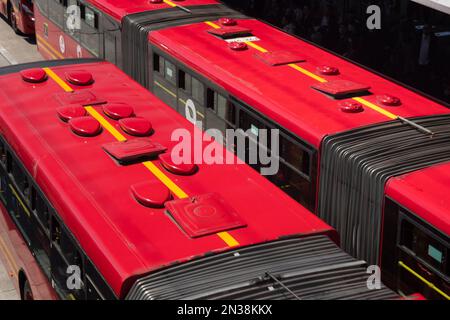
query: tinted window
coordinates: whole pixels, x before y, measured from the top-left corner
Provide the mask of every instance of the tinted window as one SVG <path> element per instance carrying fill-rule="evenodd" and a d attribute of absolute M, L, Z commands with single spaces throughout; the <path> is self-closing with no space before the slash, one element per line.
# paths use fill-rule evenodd
<path fill-rule="evenodd" d="M 47 0 L 49 1 L 48 5 L 49 5 L 49 15 L 50 20 L 54 22 L 57 26 L 62 27 L 64 23 L 64 17 L 65 11 L 62 0 Z"/>
<path fill-rule="evenodd" d="M 203 105 L 204 103 L 204 97 L 205 91 L 204 86 L 200 81 L 193 77 L 192 78 L 192 97 L 201 104 Z"/>
<path fill-rule="evenodd" d="M 449 250 L 438 237 L 433 235 L 422 227 L 420 227 L 412 223 L 408 220 L 404 219 L 401 224 L 401 235 L 400 244 L 412 251 L 417 257 L 424 261 L 429 265 L 442 272 L 448 275 L 448 268 L 446 271 L 446 266 Z"/>
<path fill-rule="evenodd" d="M 165 60 L 165 76 L 166 80 L 167 80 L 174 85 L 176 85 L 176 69 L 175 65 L 167 60 Z"/>

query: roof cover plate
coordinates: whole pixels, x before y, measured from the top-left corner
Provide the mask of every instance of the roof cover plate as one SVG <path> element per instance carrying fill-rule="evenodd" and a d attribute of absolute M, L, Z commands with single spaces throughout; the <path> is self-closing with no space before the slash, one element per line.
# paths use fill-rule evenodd
<path fill-rule="evenodd" d="M 59 102 L 60 105 L 65 105 L 78 104 L 84 106 L 88 106 L 101 104 L 106 103 L 106 100 L 98 97 L 93 93 L 89 90 L 78 90 L 80 91 L 67 92 L 59 93 L 54 95 L 55 99 Z"/>
<path fill-rule="evenodd" d="M 312 86 L 313 88 L 320 91 L 333 96 L 342 96 L 361 92 L 362 93 L 367 92 L 371 87 L 345 80 L 334 80 L 336 81 L 331 81 L 317 84 Z"/>
<path fill-rule="evenodd" d="M 115 142 L 106 144 L 102 146 L 104 150 L 114 158 L 121 164 L 133 163 L 142 160 L 156 157 L 168 149 L 158 143 L 156 143 L 146 139 L 133 139 L 122 142 Z"/>
<path fill-rule="evenodd" d="M 275 51 L 271 52 L 256 52 L 255 57 L 261 60 L 265 63 L 271 66 L 278 66 L 290 64 L 295 63 L 305 62 L 306 60 L 295 53 L 283 51 Z"/>
<path fill-rule="evenodd" d="M 208 30 L 209 33 L 219 37 L 223 39 L 227 39 L 237 37 L 243 36 L 251 34 L 252 31 L 250 29 L 237 26 L 226 26 L 216 29 L 212 29 Z"/>
<path fill-rule="evenodd" d="M 242 220 L 234 209 L 219 195 L 214 192 L 209 194 L 201 195 L 190 198 L 171 201 L 166 203 L 166 207 L 169 213 L 179 226 L 192 238 L 196 238 L 216 233 L 239 228 L 246 227 L 246 223 Z"/>

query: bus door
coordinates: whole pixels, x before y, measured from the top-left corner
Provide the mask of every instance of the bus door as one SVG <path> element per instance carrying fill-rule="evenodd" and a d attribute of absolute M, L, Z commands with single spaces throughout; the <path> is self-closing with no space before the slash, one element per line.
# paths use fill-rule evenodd
<path fill-rule="evenodd" d="M 419 293 L 428 299 L 450 299 L 449 269 L 450 265 L 449 238 L 430 226 L 413 214 L 390 199 L 385 198 L 382 247 L 382 257 L 381 264 L 384 283 L 401 294 L 408 295 Z"/>
<path fill-rule="evenodd" d="M 449 254 L 449 243 L 444 240 L 437 234 L 424 225 L 411 219 L 404 213 L 400 210 L 400 230 L 398 240 L 399 255 L 398 262 L 398 279 L 397 279 L 399 291 L 409 294 L 418 292 L 423 294 L 427 299 L 450 299 Z"/>

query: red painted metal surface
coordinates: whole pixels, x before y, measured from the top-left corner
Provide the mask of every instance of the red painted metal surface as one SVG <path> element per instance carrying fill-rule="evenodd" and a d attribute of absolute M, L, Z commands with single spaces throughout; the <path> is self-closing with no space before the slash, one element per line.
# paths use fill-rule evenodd
<path fill-rule="evenodd" d="M 429 223 L 448 235 L 450 234 L 450 200 L 449 196 L 450 176 L 450 163 L 449 163 L 425 169 L 398 177 L 390 179 L 386 187 L 386 194 L 394 200 Z"/>
<path fill-rule="evenodd" d="M 285 64 L 304 62 L 305 60 L 304 58 L 296 54 L 294 54 L 290 52 L 278 51 L 280 52 L 263 52 L 265 53 L 259 52 L 255 53 L 255 57 L 259 58 L 260 59 L 264 62 L 269 65 L 274 66 L 287 65 Z"/>
<path fill-rule="evenodd" d="M 250 47 L 246 50 L 237 54 L 229 49 L 227 42 L 208 33 L 211 27 L 203 22 L 189 25 L 160 30 L 150 33 L 148 41 L 224 88 L 233 95 L 316 147 L 318 149 L 324 136 L 390 120 L 384 115 L 369 108 L 360 113 L 344 113 L 336 106 L 336 102 L 325 95 L 310 88 L 319 82 L 315 79 L 289 66 L 280 66 L 275 68 L 254 57 L 261 51 Z M 363 97 L 370 103 L 378 105 L 377 96 L 392 92 L 401 99 L 403 104 L 393 110 L 388 106 L 381 106 L 388 111 L 405 118 L 419 116 L 449 113 L 448 109 L 430 100 L 321 49 L 256 20 L 237 20 L 240 27 L 252 30 L 252 34 L 261 40 L 252 43 L 270 52 L 288 52 L 301 57 L 307 61 L 296 65 L 312 75 L 317 75 L 317 68 L 321 66 L 332 66 L 339 69 L 339 75 L 318 75 L 327 81 L 342 80 L 365 84 L 370 87 L 371 95 Z"/>
<path fill-rule="evenodd" d="M 123 17 L 127 15 L 146 11 L 150 11 L 171 8 L 168 4 L 164 3 L 161 1 L 157 1 L 157 3 L 153 3 L 148 0 L 132 0 L 134 1 L 124 0 L 113 1 L 107 0 L 87 0 L 87 2 L 98 8 L 112 17 L 120 21 Z M 201 5 L 216 4 L 220 1 L 212 0 L 192 0 L 176 1 L 176 0 L 172 3 L 185 7 Z"/>
<path fill-rule="evenodd" d="M 143 165 L 119 166 L 101 147 L 117 140 L 105 131 L 96 137 L 87 138 L 74 135 L 67 125 L 56 117 L 56 110 L 64 104 L 54 95 L 64 91 L 52 79 L 31 89 L 18 73 L 0 76 L 0 127 L 5 138 L 15 149 L 28 171 L 32 172 L 37 182 L 67 226 L 117 295 L 123 298 L 126 280 L 179 261 L 186 261 L 205 254 L 229 249 L 228 245 L 216 234 L 192 240 L 164 213 L 164 209 L 152 209 L 139 204 L 130 194 L 130 187 L 143 181 L 158 182 L 157 177 Z M 218 194 L 238 213 L 248 226 L 230 232 L 234 239 L 244 246 L 276 239 L 283 236 L 327 233 L 336 239 L 336 233 L 327 225 L 303 208 L 247 165 L 200 165 L 196 175 L 186 177 L 172 174 L 164 169 L 158 159 L 151 164 L 163 172 L 191 197 L 213 192 Z M 192 134 L 196 129 L 176 112 L 161 102 L 112 65 L 103 62 L 81 65 L 54 67 L 53 71 L 63 79 L 66 72 L 82 69 L 92 73 L 96 81 L 90 88 L 77 87 L 76 92 L 90 91 L 97 96 L 105 96 L 110 103 L 130 103 L 141 117 L 152 120 L 155 130 L 151 140 L 166 145 L 170 151 L 178 142 L 171 142 L 172 131 L 183 126 Z M 120 131 L 119 123 L 104 116 L 110 125 Z M 94 109 L 101 115 L 103 106 L 95 104 Z"/>

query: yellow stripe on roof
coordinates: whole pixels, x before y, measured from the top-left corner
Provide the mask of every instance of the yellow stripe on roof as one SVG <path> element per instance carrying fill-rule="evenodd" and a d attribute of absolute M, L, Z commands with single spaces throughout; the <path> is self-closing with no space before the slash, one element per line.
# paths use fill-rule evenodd
<path fill-rule="evenodd" d="M 177 7 L 177 4 L 173 3 L 173 2 L 168 0 L 164 0 L 163 2 L 168 5 L 172 7 Z"/>
<path fill-rule="evenodd" d="M 147 161 L 142 163 L 155 177 L 168 187 L 171 192 L 180 199 L 184 199 L 190 197 L 187 193 L 158 168 L 152 161 Z M 127 139 L 98 112 L 91 106 L 84 107 L 88 113 L 98 121 L 99 121 L 103 128 L 111 134 L 116 140 L 121 141 L 126 141 Z M 48 76 L 56 82 L 61 88 L 67 92 L 73 92 L 74 90 L 64 81 L 49 68 L 44 68 L 44 69 Z M 229 247 L 239 246 L 239 242 L 228 232 L 222 232 L 217 234 Z"/>
<path fill-rule="evenodd" d="M 389 118 L 394 120 L 399 119 L 399 116 L 392 113 L 379 106 L 372 103 L 360 97 L 357 97 L 352 99 L 375 111 Z M 321 83 L 329 82 L 325 79 L 301 67 L 294 63 L 287 65 L 295 70 L 300 72 L 305 75 Z M 244 43 L 248 44 L 247 45 L 263 53 L 270 52 L 263 47 L 252 42 L 249 41 Z M 220 29 L 220 26 L 210 21 L 206 21 L 205 23 L 210 26 L 216 29 Z"/>
<path fill-rule="evenodd" d="M 49 68 L 43 68 L 43 69 L 49 77 L 55 81 L 64 91 L 69 92 L 73 92 L 73 89 L 57 75 Z"/>
<path fill-rule="evenodd" d="M 398 116 L 376 105 L 360 97 L 356 97 L 352 99 L 354 100 L 377 112 L 382 114 L 387 117 L 394 120 L 399 118 Z"/>
<path fill-rule="evenodd" d="M 88 107 L 85 107 L 86 111 L 94 118 L 112 135 L 119 141 L 122 142 L 127 141 L 127 138 L 124 136 L 113 126 L 99 113 L 91 106 L 87 106 Z"/>

